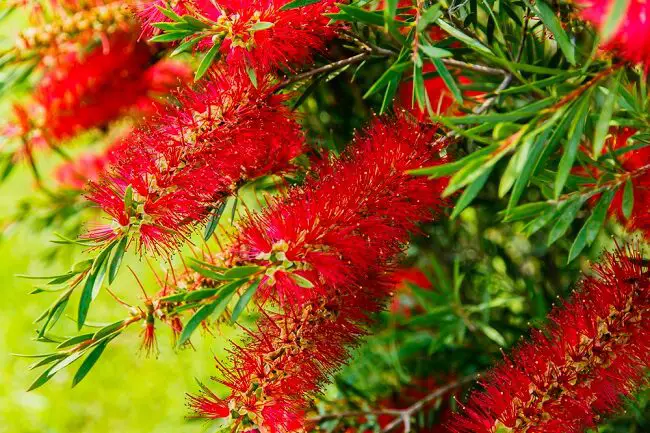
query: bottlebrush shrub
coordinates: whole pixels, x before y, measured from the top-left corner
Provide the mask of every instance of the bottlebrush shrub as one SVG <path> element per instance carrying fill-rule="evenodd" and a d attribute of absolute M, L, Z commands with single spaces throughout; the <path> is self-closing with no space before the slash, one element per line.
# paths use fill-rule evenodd
<path fill-rule="evenodd" d="M 178 104 L 162 110 L 141 126 L 127 139 L 127 143 L 101 180 L 92 183 L 88 198 L 99 205 L 113 220 L 112 224 L 90 231 L 86 237 L 106 242 L 125 235 L 136 235 L 140 247 L 159 253 L 173 248 L 186 239 L 195 224 L 205 222 L 212 210 L 223 205 L 225 200 L 245 182 L 267 174 L 276 173 L 289 168 L 291 160 L 303 152 L 304 140 L 298 125 L 283 103 L 287 97 L 274 94 L 272 84 L 260 83 L 256 89 L 251 83 L 221 73 L 197 89 L 184 88 L 175 94 Z"/>
<path fill-rule="evenodd" d="M 451 431 L 463 433 L 507 433 L 511 432 L 578 433 L 601 422 L 603 417 L 616 411 L 622 403 L 622 397 L 631 395 L 639 385 L 645 383 L 644 375 L 650 364 L 650 332 L 647 326 L 650 315 L 650 280 L 647 267 L 639 252 L 629 248 L 605 256 L 602 263 L 594 265 L 595 276 L 586 277 L 572 298 L 550 312 L 547 328 L 533 331 L 531 341 L 520 346 L 498 367 L 493 370 L 482 384 L 484 391 L 474 393 L 463 411 L 451 424 Z"/>
<path fill-rule="evenodd" d="M 150 114 L 155 111 L 158 97 L 164 95 L 188 78 L 189 68 L 181 63 L 167 60 L 156 62 L 155 51 L 145 44 L 136 41 L 137 34 L 119 33 L 107 40 L 105 45 L 97 47 L 89 53 L 68 53 L 54 60 L 55 64 L 47 70 L 33 93 L 33 101 L 27 109 L 17 108 L 19 123 L 13 134 L 30 137 L 35 141 L 44 140 L 52 144 L 75 136 L 81 132 L 93 128 L 105 128 L 111 122 L 127 114 Z"/>
<path fill-rule="evenodd" d="M 306 185 L 291 191 L 287 197 L 275 200 L 265 211 L 243 223 L 240 233 L 225 259 L 228 264 L 261 266 L 265 271 L 259 283 L 257 294 L 261 301 L 275 301 L 283 310 L 279 313 L 267 313 L 244 346 L 234 346 L 230 365 L 217 364 L 224 378 L 220 381 L 232 389 L 230 396 L 221 400 L 205 388 L 203 395 L 190 397 L 190 405 L 200 416 L 210 418 L 232 418 L 233 430 L 294 431 L 306 425 L 303 416 L 310 399 L 348 356 L 347 348 L 357 343 L 373 314 L 383 308 L 394 284 L 391 274 L 396 260 L 417 224 L 432 220 L 443 203 L 440 196 L 445 184 L 444 179 L 433 182 L 411 177 L 404 172 L 426 165 L 441 163 L 444 159 L 440 155 L 448 142 L 444 139 L 436 140 L 435 127 L 414 124 L 403 115 L 394 120 L 377 119 L 362 136 L 356 138 L 351 150 L 336 161 L 322 165 Z"/>

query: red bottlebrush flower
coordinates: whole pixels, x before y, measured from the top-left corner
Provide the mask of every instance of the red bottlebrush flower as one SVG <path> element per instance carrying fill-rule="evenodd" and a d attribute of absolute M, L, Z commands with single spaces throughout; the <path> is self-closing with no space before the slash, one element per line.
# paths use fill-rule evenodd
<path fill-rule="evenodd" d="M 29 123 L 22 122 L 20 128 L 13 133 L 24 135 L 29 134 L 34 137 L 42 137 L 47 141 L 58 141 L 71 138 L 81 131 L 93 128 L 102 128 L 122 115 L 136 112 L 148 114 L 156 108 L 156 97 L 166 93 L 178 85 L 180 80 L 189 76 L 190 71 L 188 67 L 176 62 L 164 61 L 152 65 L 153 53 L 146 44 L 137 43 L 130 34 L 118 34 L 110 41 L 106 51 L 100 46 L 87 55 L 70 53 L 46 73 L 34 92 L 34 102 L 31 108 Z"/>
<path fill-rule="evenodd" d="M 323 52 L 327 42 L 335 36 L 335 27 L 328 26 L 329 18 L 322 14 L 332 11 L 335 3 L 331 0 L 323 0 L 313 4 L 288 10 L 281 9 L 289 0 L 224 0 L 215 4 L 206 0 L 192 0 L 193 6 L 208 19 L 213 27 L 213 36 L 205 39 L 198 45 L 199 49 L 206 50 L 216 44 L 220 44 L 220 51 L 230 72 L 241 73 L 245 78 L 247 69 L 251 69 L 260 77 L 279 69 L 290 68 L 307 64 L 312 61 L 314 52 Z"/>
<path fill-rule="evenodd" d="M 267 174 L 280 172 L 290 167 L 290 160 L 302 152 L 304 141 L 298 125 L 283 103 L 286 97 L 273 94 L 270 86 L 262 82 L 256 89 L 249 82 L 225 75 L 218 75 L 197 90 L 186 89 L 177 93 L 178 106 L 168 107 L 147 121 L 126 140 L 128 145 L 100 182 L 93 183 L 89 199 L 101 206 L 114 220 L 116 227 L 115 237 L 130 230 L 139 236 L 140 246 L 154 250 L 167 250 L 184 241 L 194 225 L 205 221 L 211 209 L 217 206 L 244 182 Z M 129 207 L 125 202 L 126 190 L 133 191 Z"/>
<path fill-rule="evenodd" d="M 289 192 L 287 197 L 276 199 L 261 215 L 253 216 L 244 224 L 235 246 L 228 255 L 227 262 L 261 265 L 268 269 L 258 288 L 261 298 L 277 300 L 284 309 L 278 313 L 266 313 L 244 347 L 234 346 L 231 366 L 218 365 L 224 378 L 221 382 L 232 390 L 227 399 L 192 399 L 193 406 L 217 402 L 230 407 L 234 429 L 244 431 L 252 429 L 273 433 L 295 431 L 307 427 L 303 415 L 311 396 L 318 392 L 328 376 L 348 358 L 348 347 L 357 343 L 372 314 L 381 310 L 394 285 L 391 276 L 394 262 L 418 223 L 431 221 L 442 202 L 440 195 L 446 183 L 442 180 L 432 181 L 407 175 L 407 170 L 438 163 L 444 140 L 435 140 L 435 129 L 428 125 L 417 126 L 403 116 L 393 120 L 376 120 L 362 137 L 357 138 L 353 148 L 338 160 L 320 166 L 313 179 Z"/>
<path fill-rule="evenodd" d="M 631 0 L 617 30 L 609 40 L 605 42 L 603 48 L 612 51 L 629 62 L 644 64 L 646 68 L 650 67 L 650 33 L 647 29 L 650 12 L 650 4 L 641 0 Z M 604 26 L 613 4 L 613 0 L 581 0 L 577 3 L 582 7 L 582 17 L 600 29 Z"/>
<path fill-rule="evenodd" d="M 453 432 L 470 433 L 577 433 L 594 426 L 606 415 L 616 411 L 620 405 L 622 396 L 627 396 L 643 381 L 644 373 L 650 365 L 650 330 L 647 326 L 650 315 L 650 280 L 647 269 L 638 253 L 629 249 L 606 255 L 602 264 L 593 266 L 596 276 L 584 278 L 575 296 L 563 305 L 554 309 L 549 316 L 550 323 L 544 331 L 534 331 L 531 341 L 521 346 L 500 366 L 494 369 L 482 385 L 485 390 L 473 394 L 462 415 L 458 416 L 450 425 Z"/>
<path fill-rule="evenodd" d="M 352 283 L 356 275 L 364 275 L 376 262 L 376 256 L 390 257 L 399 252 L 418 222 L 429 220 L 433 217 L 431 210 L 439 208 L 442 202 L 440 196 L 446 181 L 431 181 L 406 175 L 407 170 L 443 162 L 438 153 L 447 141 L 435 141 L 435 128 L 431 126 L 418 126 L 402 116 L 393 121 L 376 120 L 365 135 L 355 139 L 354 150 L 336 162 L 321 167 L 316 176 L 306 187 L 294 190 L 288 199 L 277 203 L 265 212 L 246 223 L 233 250 L 233 255 L 247 262 L 253 262 L 274 268 L 261 283 L 259 291 L 264 297 L 274 297 L 281 303 L 306 301 L 322 295 L 328 286 Z M 305 288 L 303 278 L 308 280 L 315 287 Z"/>

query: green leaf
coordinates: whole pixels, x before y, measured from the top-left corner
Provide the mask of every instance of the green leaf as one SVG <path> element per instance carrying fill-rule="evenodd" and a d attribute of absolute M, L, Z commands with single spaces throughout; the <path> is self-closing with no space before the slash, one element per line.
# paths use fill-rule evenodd
<path fill-rule="evenodd" d="M 385 23 L 384 20 L 383 15 L 376 13 L 367 11 L 358 7 L 344 4 L 337 4 L 340 10 L 344 11 L 348 15 L 354 19 L 354 21 L 378 26 L 383 27 Z"/>
<path fill-rule="evenodd" d="M 155 36 L 149 39 L 148 42 L 153 43 L 170 42 L 180 40 L 184 38 L 193 34 L 193 32 L 185 30 L 179 31 L 172 31 Z"/>
<path fill-rule="evenodd" d="M 177 348 L 179 348 L 188 341 L 192 334 L 200 324 L 214 313 L 218 316 L 222 314 L 236 290 L 240 286 L 242 285 L 247 281 L 242 279 L 234 281 L 226 285 L 221 288 L 215 301 L 209 304 L 204 305 L 195 312 L 195 313 L 186 324 L 182 331 L 177 344 Z"/>
<path fill-rule="evenodd" d="M 230 269 L 224 273 L 224 278 L 231 280 L 234 279 L 239 279 L 251 276 L 263 270 L 265 268 L 258 266 L 241 266 Z"/>
<path fill-rule="evenodd" d="M 205 289 L 201 290 L 198 290 L 190 292 L 183 297 L 186 302 L 195 302 L 214 296 L 218 291 L 218 289 Z"/>
<path fill-rule="evenodd" d="M 401 80 L 402 75 L 401 73 L 397 75 L 394 75 L 392 79 L 387 84 L 383 99 L 382 101 L 382 105 L 380 110 L 380 114 L 384 114 L 393 104 L 393 101 Z"/>
<path fill-rule="evenodd" d="M 527 203 L 513 208 L 506 211 L 500 212 L 500 215 L 504 217 L 504 222 L 512 222 L 530 218 L 538 215 L 542 212 L 547 210 L 553 206 L 546 202 L 534 202 L 532 203 Z"/>
<path fill-rule="evenodd" d="M 125 188 L 124 199 L 124 204 L 125 210 L 128 215 L 131 215 L 131 212 L 133 204 L 133 189 L 132 185 L 128 185 L 126 189 Z"/>
<path fill-rule="evenodd" d="M 109 270 L 109 275 L 108 282 L 109 280 L 109 285 L 112 284 L 116 277 L 120 268 L 126 249 L 128 241 L 128 235 L 124 235 L 123 237 L 117 245 L 116 249 L 111 262 Z"/>
<path fill-rule="evenodd" d="M 458 201 L 455 206 L 453 211 L 450 217 L 453 221 L 467 206 L 469 206 L 474 199 L 483 188 L 491 173 L 494 167 L 491 167 L 487 170 L 470 185 L 464 190 Z"/>
<path fill-rule="evenodd" d="M 443 20 L 441 19 L 437 19 L 437 24 L 446 32 L 455 38 L 466 44 L 469 47 L 476 51 L 481 52 L 485 54 L 492 54 L 489 48 L 482 44 L 478 41 L 468 36 L 461 31 L 455 28 Z"/>
<path fill-rule="evenodd" d="M 582 251 L 587 246 L 591 245 L 595 239 L 606 218 L 607 212 L 613 199 L 615 194 L 615 190 L 609 190 L 602 195 L 602 196 L 595 207 L 594 207 L 590 216 L 585 223 L 578 234 L 570 250 L 568 258 L 569 263 L 575 259 Z"/>
<path fill-rule="evenodd" d="M 505 170 L 502 175 L 499 183 L 498 192 L 499 198 L 503 198 L 513 186 L 516 181 L 519 177 L 527 161 L 530 161 L 529 154 L 534 138 L 529 136 L 523 140 L 523 144 L 519 146 L 514 155 L 509 160 Z"/>
<path fill-rule="evenodd" d="M 57 349 L 60 349 L 76 345 L 92 338 L 94 334 L 95 333 L 87 333 L 89 334 L 84 334 L 75 336 L 68 339 L 56 346 Z"/>
<path fill-rule="evenodd" d="M 439 58 L 452 56 L 452 53 L 449 51 L 441 48 L 435 47 L 425 42 L 419 47 L 425 55 L 432 59 L 436 59 Z"/>
<path fill-rule="evenodd" d="M 195 313 L 185 325 L 182 331 L 177 344 L 177 348 L 179 348 L 188 341 L 192 334 L 200 324 L 210 316 L 216 307 L 215 302 L 210 304 L 204 305 L 195 312 Z"/>
<path fill-rule="evenodd" d="M 105 247 L 95 260 L 87 278 L 80 298 L 78 310 L 78 315 L 77 319 L 78 329 L 82 328 L 87 316 L 88 311 L 90 304 L 96 297 L 101 287 L 105 277 L 108 265 L 108 258 L 115 243 L 115 241 Z"/>
<path fill-rule="evenodd" d="M 575 218 L 579 210 L 582 206 L 585 200 L 584 196 L 577 199 L 575 199 L 567 204 L 560 213 L 555 224 L 550 230 L 548 238 L 547 245 L 551 245 L 563 235 L 564 235 Z"/>
<path fill-rule="evenodd" d="M 551 129 L 548 129 L 537 137 L 529 152 L 522 168 L 516 179 L 509 199 L 508 208 L 510 210 L 516 205 L 527 187 L 536 167 L 538 161 L 547 143 L 547 138 L 551 133 Z"/>
<path fill-rule="evenodd" d="M 114 337 L 110 337 L 102 341 L 93 349 L 82 363 L 76 373 L 73 379 L 72 387 L 74 387 L 83 380 L 90 371 L 94 366 L 101 356 L 103 352 L 108 344 Z"/>
<path fill-rule="evenodd" d="M 183 18 L 176 14 L 173 10 L 165 8 L 159 5 L 155 5 L 158 10 L 165 16 L 171 20 L 177 22 L 181 22 Z"/>
<path fill-rule="evenodd" d="M 436 58 L 431 58 L 431 60 L 439 74 L 454 97 L 459 103 L 463 102 L 462 92 L 461 91 L 454 79 L 444 64 L 440 59 Z"/>
<path fill-rule="evenodd" d="M 294 0 L 284 5 L 279 9 L 281 10 L 287 10 L 308 6 L 319 2 L 322 0 Z"/>
<path fill-rule="evenodd" d="M 32 370 L 59 360 L 68 356 L 64 353 L 57 353 L 46 357 L 37 362 L 30 365 L 28 367 L 29 370 Z"/>
<path fill-rule="evenodd" d="M 246 71 L 249 78 L 254 87 L 256 88 L 258 87 L 258 83 L 257 76 L 255 71 L 252 67 L 248 66 L 246 66 Z"/>
<path fill-rule="evenodd" d="M 610 124 L 615 106 L 616 98 L 618 94 L 617 89 L 619 85 L 620 74 L 617 74 L 611 81 L 608 89 L 608 93 L 601 108 L 599 117 L 595 127 L 593 143 L 593 154 L 594 158 L 598 158 L 602 151 L 609 129 Z"/>
<path fill-rule="evenodd" d="M 74 362 L 78 359 L 83 356 L 84 352 L 83 351 L 79 351 L 71 354 L 53 366 L 53 367 L 48 374 L 53 375 L 60 371 Z"/>
<path fill-rule="evenodd" d="M 206 29 L 211 27 L 211 25 L 205 22 L 198 19 L 191 15 L 185 15 L 181 17 L 185 23 L 189 24 L 190 25 L 194 28 L 198 30 Z"/>
<path fill-rule="evenodd" d="M 438 19 L 441 15 L 440 8 L 440 4 L 438 3 L 433 5 L 427 9 L 423 11 L 417 24 L 416 31 L 418 32 L 422 32 L 432 23 Z"/>
<path fill-rule="evenodd" d="M 170 57 L 171 57 L 175 56 L 192 48 L 200 41 L 205 37 L 203 36 L 198 36 L 196 37 L 188 40 L 182 43 L 176 48 L 171 52 Z"/>
<path fill-rule="evenodd" d="M 476 324 L 487 337 L 496 343 L 501 347 L 504 347 L 506 344 L 504 337 L 494 328 L 487 324 L 482 322 L 476 322 Z"/>
<path fill-rule="evenodd" d="M 236 280 L 222 287 L 214 303 L 215 304 L 215 308 L 212 314 L 214 317 L 216 319 L 222 315 L 236 291 L 240 287 L 245 284 L 249 280 L 243 279 L 239 280 Z"/>
<path fill-rule="evenodd" d="M 100 329 L 94 334 L 93 339 L 97 341 L 122 329 L 125 323 L 125 320 L 120 320 L 113 323 L 109 324 L 105 326 Z"/>
<path fill-rule="evenodd" d="M 603 43 L 609 41 L 616 33 L 624 19 L 631 0 L 614 0 L 609 3 L 609 9 L 604 23 L 600 29 L 601 38 Z"/>
<path fill-rule="evenodd" d="M 44 371 L 30 386 L 27 390 L 27 392 L 29 392 L 36 389 L 40 387 L 50 380 L 53 376 L 51 373 L 52 369 L 56 366 L 51 366 L 51 367 Z"/>
<path fill-rule="evenodd" d="M 204 240 L 207 241 L 209 240 L 218 226 L 221 217 L 224 211 L 226 206 L 225 199 L 212 211 L 204 232 Z"/>
<path fill-rule="evenodd" d="M 556 14 L 552 8 L 542 0 L 536 0 L 534 5 L 530 0 L 526 0 L 529 6 L 542 21 L 544 24 L 553 35 L 559 47 L 571 65 L 576 65 L 575 48 L 561 24 Z"/>
<path fill-rule="evenodd" d="M 622 211 L 625 218 L 628 219 L 631 217 L 634 206 L 634 187 L 632 181 L 628 178 L 625 183 L 622 200 Z"/>
<path fill-rule="evenodd" d="M 399 80 L 406 69 L 410 64 L 407 62 L 403 62 L 398 58 L 380 77 L 368 90 L 363 96 L 364 99 L 366 99 L 378 91 L 382 89 L 387 86 L 390 82 L 395 80 L 395 79 Z"/>
<path fill-rule="evenodd" d="M 414 98 L 417 103 L 418 107 L 424 110 L 428 108 L 429 102 L 428 97 L 424 83 L 422 65 L 414 62 L 413 79 L 413 92 Z"/>
<path fill-rule="evenodd" d="M 194 79 L 195 82 L 199 81 L 205 74 L 215 59 L 219 51 L 221 45 L 221 41 L 217 42 L 219 43 L 215 42 L 214 44 L 202 59 L 196 71 Z"/>
<path fill-rule="evenodd" d="M 560 161 L 557 174 L 554 185 L 554 192 L 556 200 L 559 197 L 563 189 L 568 178 L 577 154 L 588 115 L 588 109 L 590 105 L 590 93 L 583 97 L 583 98 L 577 111 L 576 116 L 573 120 L 571 126 L 569 133 L 569 139 L 564 149 L 564 152 Z"/>
<path fill-rule="evenodd" d="M 229 280 L 221 273 L 216 272 L 210 269 L 206 269 L 205 267 L 200 264 L 196 263 L 190 263 L 188 266 L 195 271 L 206 278 L 218 281 L 222 281 Z"/>
<path fill-rule="evenodd" d="M 231 322 L 235 323 L 256 292 L 260 284 L 260 280 L 257 280 L 250 284 L 250 285 L 239 299 L 236 304 L 233 310 L 231 317 Z"/>
<path fill-rule="evenodd" d="M 184 301 L 187 294 L 188 293 L 182 292 L 184 293 L 178 293 L 170 295 L 160 298 L 160 302 L 161 301 L 172 303 Z"/>
<path fill-rule="evenodd" d="M 260 21 L 255 23 L 249 27 L 249 30 L 254 32 L 268 29 L 274 26 L 274 23 L 270 22 L 269 22 Z"/>
<path fill-rule="evenodd" d="M 296 273 L 291 273 L 289 274 L 291 278 L 299 287 L 309 289 L 314 287 L 314 284 L 309 280 L 301 275 L 300 275 Z"/>

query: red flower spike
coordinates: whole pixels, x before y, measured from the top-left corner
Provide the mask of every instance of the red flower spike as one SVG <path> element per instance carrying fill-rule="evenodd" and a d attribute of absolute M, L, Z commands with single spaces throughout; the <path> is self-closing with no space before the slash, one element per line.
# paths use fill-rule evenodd
<path fill-rule="evenodd" d="M 280 172 L 290 167 L 290 160 L 302 153 L 304 142 L 299 126 L 283 103 L 286 97 L 273 94 L 271 86 L 261 82 L 256 89 L 247 81 L 224 75 L 217 75 L 198 90 L 184 89 L 175 95 L 179 102 L 177 106 L 166 108 L 146 122 L 126 140 L 128 145 L 100 181 L 92 184 L 89 199 L 100 205 L 113 219 L 120 232 L 132 230 L 139 236 L 139 247 L 159 252 L 172 249 L 187 238 L 195 224 L 205 221 L 211 209 L 218 205 L 244 182 L 267 174 Z M 125 195 L 127 190 L 132 191 L 131 207 L 126 208 Z"/>
<path fill-rule="evenodd" d="M 458 415 L 450 425 L 452 433 L 578 433 L 596 425 L 604 416 L 616 411 L 622 403 L 622 397 L 630 395 L 643 380 L 644 373 L 650 365 L 650 330 L 647 326 L 650 315 L 650 276 L 640 254 L 630 248 L 606 255 L 602 263 L 592 267 L 597 276 L 585 278 L 572 298 L 549 314 L 549 324 L 544 332 L 534 331 L 530 341 L 514 351 L 512 355 L 490 373 L 483 384 L 484 392 L 474 392 L 462 415 Z"/>
<path fill-rule="evenodd" d="M 447 140 L 437 139 L 434 126 L 415 124 L 402 115 L 394 120 L 377 119 L 366 132 L 355 140 L 353 147 L 338 160 L 322 164 L 304 186 L 291 190 L 286 197 L 277 199 L 263 212 L 244 223 L 239 236 L 226 260 L 232 264 L 256 264 L 266 267 L 267 271 L 258 288 L 258 297 L 276 300 L 283 307 L 281 312 L 265 314 L 245 346 L 235 346 L 231 356 L 231 366 L 218 365 L 223 378 L 220 382 L 232 389 L 227 399 L 210 400 L 230 407 L 234 429 L 242 431 L 257 429 L 262 432 L 281 433 L 296 431 L 310 427 L 303 415 L 313 395 L 318 393 L 330 374 L 334 373 L 348 358 L 348 348 L 357 344 L 373 314 L 383 309 L 394 286 L 393 265 L 418 223 L 431 221 L 444 201 L 439 197 L 447 181 L 410 177 L 405 171 L 443 162 L 439 154 Z"/>
<path fill-rule="evenodd" d="M 439 155 L 447 141 L 436 141 L 436 129 L 432 126 L 416 125 L 403 116 L 394 120 L 376 120 L 366 133 L 355 139 L 354 150 L 335 162 L 323 165 L 305 187 L 293 190 L 287 200 L 280 200 L 259 216 L 252 217 L 244 226 L 231 254 L 239 260 L 268 267 L 267 277 L 263 279 L 258 292 L 265 298 L 272 297 L 283 305 L 288 302 L 299 303 L 318 298 L 327 291 L 327 287 L 358 283 L 357 275 L 364 276 L 381 259 L 396 255 L 408 240 L 409 232 L 415 230 L 418 222 L 428 221 L 433 218 L 432 210 L 439 209 L 442 203 L 441 193 L 446 185 L 446 180 L 433 181 L 409 176 L 406 171 L 443 162 Z"/>
<path fill-rule="evenodd" d="M 21 121 L 13 135 L 31 135 L 36 138 L 41 137 L 46 141 L 59 141 L 71 138 L 83 130 L 106 127 L 109 123 L 126 114 L 150 114 L 157 106 L 156 98 L 167 93 L 178 85 L 180 80 L 189 77 L 190 71 L 188 67 L 178 62 L 162 61 L 151 65 L 154 54 L 146 44 L 136 42 L 132 34 L 123 33 L 112 36 L 107 47 L 97 47 L 89 54 L 68 53 L 47 71 L 34 92 L 34 101 L 29 110 L 29 122 Z"/>
<path fill-rule="evenodd" d="M 619 26 L 609 41 L 605 41 L 603 48 L 614 53 L 627 61 L 635 64 L 640 63 L 644 65 L 646 69 L 650 66 L 650 33 L 647 29 L 648 23 L 647 18 L 650 14 L 650 4 L 642 0 L 631 0 Z M 576 3 L 582 7 L 582 17 L 600 29 L 604 26 L 613 4 L 613 0 L 580 0 Z"/>
<path fill-rule="evenodd" d="M 178 6 L 191 4 L 192 8 L 212 22 L 213 35 L 201 41 L 198 45 L 199 50 L 208 50 L 215 44 L 220 44 L 220 52 L 230 73 L 238 73 L 245 77 L 248 69 L 254 70 L 258 79 L 269 73 L 280 69 L 298 67 L 312 62 L 314 53 L 325 51 L 326 43 L 336 35 L 335 27 L 327 25 L 330 19 L 322 14 L 333 12 L 335 2 L 331 0 L 323 0 L 313 4 L 287 10 L 280 9 L 290 0 L 225 0 L 214 3 L 208 0 L 188 0 L 178 2 Z M 144 17 L 145 22 L 153 21 L 153 17 Z"/>

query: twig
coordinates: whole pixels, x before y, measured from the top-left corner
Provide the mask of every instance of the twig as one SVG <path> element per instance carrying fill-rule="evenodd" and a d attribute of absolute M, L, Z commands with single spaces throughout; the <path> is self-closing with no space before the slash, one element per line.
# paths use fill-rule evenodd
<path fill-rule="evenodd" d="M 330 419 L 336 419 L 347 418 L 371 415 L 392 415 L 397 417 L 381 431 L 386 433 L 402 423 L 405 425 L 405 433 L 409 433 L 411 422 L 410 418 L 427 404 L 435 400 L 440 398 L 453 389 L 475 380 L 481 374 L 476 374 L 467 376 L 443 386 L 435 390 L 405 409 L 381 409 L 361 411 L 353 411 L 325 414 L 308 419 L 313 422 L 317 422 Z"/>
<path fill-rule="evenodd" d="M 448 66 L 450 66 L 482 73 L 490 75 L 498 75 L 502 76 L 508 74 L 504 69 L 496 68 L 491 67 L 482 65 L 474 64 L 461 61 L 450 58 L 441 58 L 441 61 Z"/>
<path fill-rule="evenodd" d="M 276 90 L 280 90 L 288 86 L 293 83 L 297 82 L 309 77 L 323 73 L 327 73 L 349 65 L 359 63 L 371 56 L 371 52 L 367 51 L 326 65 L 298 74 L 288 78 L 281 82 L 276 88 Z"/>
<path fill-rule="evenodd" d="M 437 389 L 412 405 L 405 409 L 399 411 L 399 416 L 385 427 L 382 429 L 382 433 L 388 433 L 394 428 L 403 423 L 404 425 L 404 433 L 409 433 L 410 429 L 410 419 L 412 415 L 420 410 L 428 403 L 442 397 L 451 390 L 458 387 L 475 380 L 481 375 L 479 374 L 475 374 L 473 375 L 467 376 Z"/>

